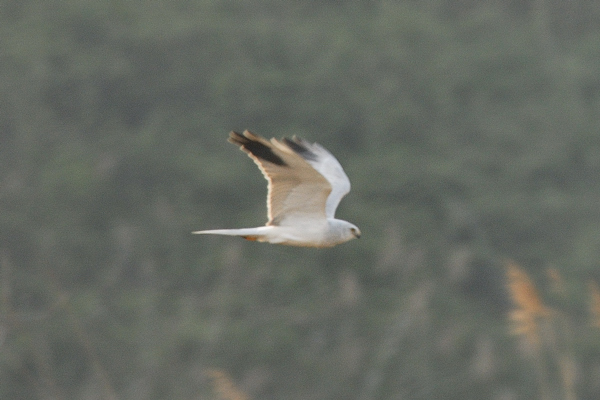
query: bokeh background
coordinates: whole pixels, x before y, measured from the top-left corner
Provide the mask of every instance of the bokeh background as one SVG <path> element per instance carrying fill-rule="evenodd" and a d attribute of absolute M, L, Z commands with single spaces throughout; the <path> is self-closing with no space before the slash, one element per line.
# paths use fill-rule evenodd
<path fill-rule="evenodd" d="M 600 4 L 582 0 L 257 1 L 208 0 L 1 0 L 0 7 L 0 397 L 4 399 L 290 399 L 493 399 L 600 399 L 600 329 L 594 325 L 594 290 L 600 250 Z M 229 131 L 247 129 L 267 137 L 298 136 L 321 143 L 337 156 L 354 185 L 336 215 L 361 227 L 363 238 L 330 249 L 303 249 L 247 242 L 237 238 L 192 236 L 192 230 L 257 226 L 266 222 L 266 183 L 253 162 L 226 140 Z M 508 287 L 507 266 L 522 283 Z"/>

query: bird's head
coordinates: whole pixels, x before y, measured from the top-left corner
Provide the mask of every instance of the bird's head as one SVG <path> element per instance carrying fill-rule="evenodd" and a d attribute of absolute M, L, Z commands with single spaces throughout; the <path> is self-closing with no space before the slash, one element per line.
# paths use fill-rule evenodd
<path fill-rule="evenodd" d="M 352 224 L 349 225 L 351 225 L 349 228 L 351 235 L 352 233 L 353 238 L 355 238 L 357 239 L 361 237 L 361 233 L 360 229 L 356 226 Z"/>
<path fill-rule="evenodd" d="M 330 219 L 329 222 L 330 226 L 331 238 L 334 243 L 337 244 L 343 243 L 350 240 L 360 238 L 361 232 L 359 228 L 353 224 L 344 220 L 336 219 Z"/>

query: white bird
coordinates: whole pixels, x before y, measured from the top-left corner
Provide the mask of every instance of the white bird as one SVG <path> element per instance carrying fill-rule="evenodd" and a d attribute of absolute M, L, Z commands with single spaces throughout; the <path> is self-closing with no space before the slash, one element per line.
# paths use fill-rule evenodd
<path fill-rule="evenodd" d="M 252 228 L 207 230 L 192 232 L 196 234 L 210 234 L 240 236 L 248 240 L 295 246 L 316 247 L 331 247 L 361 236 L 360 230 L 354 224 L 333 217 L 340 201 L 350 190 L 350 182 L 341 165 L 331 153 L 317 143 L 312 144 L 296 137 L 279 141 L 274 138 L 269 141 L 246 130 L 242 134 L 232 131 L 228 141 L 237 145 L 252 158 L 268 181 L 268 194 L 267 198 L 268 220 L 265 226 Z"/>

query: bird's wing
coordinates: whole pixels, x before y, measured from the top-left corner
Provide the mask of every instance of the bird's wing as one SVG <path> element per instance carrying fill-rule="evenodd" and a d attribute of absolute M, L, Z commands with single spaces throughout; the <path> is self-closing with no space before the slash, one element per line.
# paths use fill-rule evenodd
<path fill-rule="evenodd" d="M 338 161 L 330 152 L 320 145 L 316 143 L 310 143 L 294 136 L 292 139 L 284 139 L 283 142 L 309 163 L 322 175 L 327 179 L 332 189 L 326 202 L 325 212 L 328 218 L 333 218 L 336 210 L 342 198 L 349 192 L 351 187 L 349 179 Z"/>
<path fill-rule="evenodd" d="M 326 206 L 332 187 L 329 180 L 316 170 L 312 164 L 294 148 L 285 142 L 280 142 L 274 139 L 267 140 L 246 130 L 242 134 L 235 132 L 230 133 L 229 141 L 237 145 L 252 158 L 268 181 L 268 194 L 267 203 L 269 220 L 267 225 L 284 225 L 295 218 L 323 220 L 327 217 Z"/>

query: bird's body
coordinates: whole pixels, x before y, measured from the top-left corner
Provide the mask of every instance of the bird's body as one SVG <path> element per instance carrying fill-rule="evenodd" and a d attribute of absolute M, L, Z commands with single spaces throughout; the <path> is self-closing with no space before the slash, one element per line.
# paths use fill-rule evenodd
<path fill-rule="evenodd" d="M 351 231 L 354 226 L 346 221 L 335 219 L 327 219 L 325 223 L 317 224 L 313 221 L 307 220 L 304 224 L 293 226 L 283 226 L 269 225 L 252 228 L 230 229 L 222 229 L 199 231 L 193 233 L 198 234 L 212 234 L 234 236 L 239 236 L 252 241 L 268 242 L 274 244 L 280 244 L 293 246 L 310 247 L 331 247 L 357 237 L 360 235 Z"/>
<path fill-rule="evenodd" d="M 269 182 L 267 204 L 269 220 L 265 226 L 253 228 L 208 230 L 192 232 L 196 234 L 211 234 L 239 236 L 249 240 L 304 247 L 331 247 L 360 236 L 360 231 L 354 224 L 333 217 L 340 200 L 350 191 L 350 182 L 336 158 L 320 145 L 307 142 L 298 138 L 269 141 L 248 131 L 243 133 L 231 132 L 229 141 L 237 145 L 253 159 Z"/>

